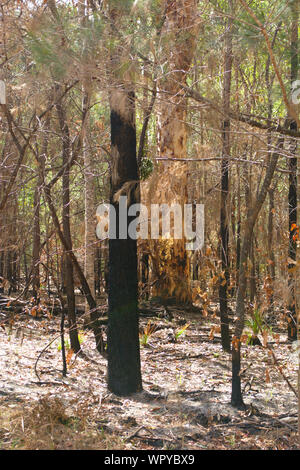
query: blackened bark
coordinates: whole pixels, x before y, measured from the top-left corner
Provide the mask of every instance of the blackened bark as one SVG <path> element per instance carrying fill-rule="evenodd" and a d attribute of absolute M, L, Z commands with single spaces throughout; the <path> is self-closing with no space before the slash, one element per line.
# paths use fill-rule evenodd
<path fill-rule="evenodd" d="M 219 293 L 221 328 L 221 336 L 222 346 L 224 351 L 230 352 L 230 338 L 228 312 L 228 296 L 229 274 L 229 235 L 228 212 L 229 175 L 230 138 L 230 119 L 225 119 L 223 123 L 223 144 L 221 170 L 221 197 L 220 220 L 221 256 L 222 270 L 225 276 L 220 278 Z M 230 113 L 230 96 L 231 84 L 232 62 L 232 20 L 230 16 L 228 21 L 226 35 L 226 45 L 224 71 L 224 81 L 223 100 L 224 114 Z M 231 7 L 232 8 L 231 2 L 229 2 Z"/>
<path fill-rule="evenodd" d="M 65 349 L 64 332 L 65 313 L 65 309 L 63 304 L 62 302 L 61 309 L 61 321 L 60 326 L 61 346 L 62 356 L 63 368 L 63 372 L 62 370 L 63 377 L 66 377 L 67 373 L 67 368 L 66 353 Z"/>
<path fill-rule="evenodd" d="M 137 264 L 137 241 L 129 238 L 125 239 L 119 239 L 119 203 L 115 199 L 115 194 L 126 182 L 138 180 L 138 171 L 136 153 L 136 133 L 134 121 L 134 93 L 122 91 L 126 110 L 118 106 L 118 97 L 112 95 L 111 104 L 111 137 L 112 159 L 111 194 L 111 204 L 115 207 L 117 223 L 117 239 L 109 239 L 109 274 L 108 303 L 109 307 L 108 320 L 108 389 L 118 395 L 128 395 L 142 390 L 138 320 L 138 287 Z M 140 201 L 134 200 L 135 190 L 131 195 L 131 204 Z M 132 219 L 128 217 L 128 225 Z"/>
<path fill-rule="evenodd" d="M 243 408 L 244 406 L 243 398 L 241 389 L 240 366 L 240 345 L 238 344 L 232 347 L 232 388 L 231 403 L 234 407 L 239 408 Z"/>
<path fill-rule="evenodd" d="M 141 258 L 141 280 L 143 288 L 144 296 L 145 300 L 149 300 L 149 255 L 144 253 Z"/>
<path fill-rule="evenodd" d="M 224 153 L 222 160 L 221 169 L 222 173 L 221 178 L 221 201 L 220 222 L 221 252 L 222 270 L 225 276 L 220 278 L 219 293 L 221 328 L 221 337 L 223 350 L 229 352 L 230 350 L 230 339 L 228 313 L 228 299 L 229 269 L 228 263 L 229 247 L 229 227 L 227 217 L 227 205 L 229 182 L 229 177 L 228 164 L 229 166 L 228 156 Z M 225 121 L 224 124 L 224 140 L 229 137 L 225 137 L 225 133 L 229 131 L 229 122 Z"/>
<path fill-rule="evenodd" d="M 32 262 L 32 283 L 33 295 L 37 303 L 38 300 L 38 294 L 40 287 L 40 271 L 39 267 L 40 255 L 40 179 L 35 189 L 34 198 L 34 210 L 33 233 L 33 239 Z"/>
<path fill-rule="evenodd" d="M 296 231 L 294 228 L 297 224 L 297 141 L 292 139 L 291 146 L 291 157 L 289 160 L 289 189 L 288 198 L 289 220 L 289 248 L 288 255 L 290 259 L 296 261 Z M 297 80 L 298 70 L 298 11 L 297 2 L 293 1 L 291 4 L 293 21 L 292 19 L 291 46 L 291 83 Z M 295 293 L 295 282 L 293 274 L 289 274 L 289 285 L 291 297 L 291 300 L 289 308 L 290 316 L 288 324 L 288 339 L 292 341 L 297 340 L 297 327 Z M 297 123 L 293 120 L 290 125 L 290 129 L 293 131 L 297 131 Z M 288 267 L 290 269 L 294 268 L 294 263 L 290 263 Z"/>
<path fill-rule="evenodd" d="M 237 172 L 238 182 L 237 203 L 237 228 L 236 249 L 236 287 L 237 289 L 238 281 L 238 275 L 240 263 L 241 240 L 241 196 L 240 179 L 240 175 L 239 168 L 238 166 Z"/>
<path fill-rule="evenodd" d="M 289 213 L 289 246 L 288 255 L 290 259 L 296 261 L 296 236 L 297 232 L 294 227 L 296 226 L 297 222 L 297 158 L 293 156 L 293 157 L 289 159 L 289 191 L 288 195 Z M 290 316 L 288 320 L 288 340 L 294 341 L 297 339 L 296 322 L 295 291 L 294 278 L 293 274 L 289 274 L 290 302 L 289 308 Z M 294 263 L 289 263 L 288 269 L 294 268 Z M 294 123 L 296 128 L 298 124 Z"/>

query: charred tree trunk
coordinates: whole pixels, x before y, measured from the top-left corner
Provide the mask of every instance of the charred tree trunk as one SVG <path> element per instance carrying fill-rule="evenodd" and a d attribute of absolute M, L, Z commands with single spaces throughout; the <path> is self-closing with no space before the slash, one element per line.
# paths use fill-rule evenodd
<path fill-rule="evenodd" d="M 129 395 L 142 389 L 140 361 L 138 318 L 138 287 L 137 264 L 137 241 L 130 238 L 123 239 L 119 238 L 119 202 L 115 200 L 115 194 L 126 183 L 131 181 L 137 184 L 138 176 L 138 171 L 136 155 L 136 134 L 134 118 L 134 92 L 128 91 L 118 92 L 114 90 L 111 94 L 110 104 L 111 108 L 111 138 L 112 160 L 111 193 L 111 203 L 116 211 L 116 239 L 109 239 L 109 277 L 108 300 L 109 307 L 108 322 L 108 389 L 118 395 Z M 123 102 L 124 109 L 117 104 Z M 138 202 L 131 197 L 131 203 Z M 128 224 L 134 218 L 128 217 Z"/>
<path fill-rule="evenodd" d="M 131 76 L 125 72 L 121 77 L 119 71 L 124 60 L 128 60 L 127 56 L 130 51 L 124 50 L 124 46 L 117 43 L 117 32 L 125 18 L 117 2 L 110 2 L 111 7 L 109 12 L 112 24 L 112 33 L 116 39 L 115 47 L 111 55 L 110 70 L 112 85 L 110 96 L 111 150 L 111 185 L 110 202 L 116 213 L 116 238 L 109 237 L 108 307 L 107 349 L 108 353 L 108 389 L 117 395 L 124 396 L 138 392 L 142 390 L 142 383 L 140 357 L 138 299 L 137 240 L 130 237 L 128 233 L 128 227 L 134 217 L 127 216 L 128 206 L 139 202 L 140 186 L 139 182 L 136 145 L 135 108 L 135 95 Z M 127 207 L 120 207 L 118 194 L 125 188 L 130 188 L 127 192 Z M 122 210 L 122 222 L 119 218 Z"/>
<path fill-rule="evenodd" d="M 237 226 L 236 247 L 236 288 L 237 290 L 238 282 L 238 275 L 240 263 L 241 240 L 241 198 L 240 177 L 240 173 L 239 168 L 238 166 L 237 173 L 238 182 L 237 199 Z"/>
<path fill-rule="evenodd" d="M 32 262 L 32 283 L 33 295 L 37 302 L 40 285 L 40 270 L 39 266 L 40 256 L 40 179 L 35 189 L 34 198 L 34 210 L 33 233 L 33 239 Z"/>
<path fill-rule="evenodd" d="M 221 170 L 221 197 L 220 220 L 220 240 L 221 244 L 220 249 L 223 276 L 220 278 L 219 291 L 220 314 L 221 326 L 221 336 L 222 346 L 224 351 L 230 352 L 230 338 L 228 312 L 228 297 L 229 273 L 229 226 L 228 219 L 229 209 L 228 205 L 229 183 L 229 168 L 230 146 L 230 119 L 226 118 L 223 123 L 223 144 Z M 232 62 L 232 18 L 229 16 L 225 39 L 226 43 L 224 71 L 223 105 L 225 116 L 230 110 L 230 98 L 231 84 Z"/>
<path fill-rule="evenodd" d="M 297 140 L 291 140 L 289 164 L 289 188 L 288 199 L 289 221 L 289 246 L 288 255 L 291 260 L 296 261 L 296 236 L 297 230 L 295 230 L 297 226 Z M 299 17 L 297 1 L 295 0 L 291 3 L 292 13 L 291 53 L 291 83 L 298 79 L 298 21 Z M 288 339 L 292 341 L 297 340 L 297 326 L 295 292 L 295 279 L 293 275 L 289 273 L 290 303 L 289 308 L 290 316 L 288 319 Z M 290 125 L 291 130 L 297 131 L 297 122 L 293 120 Z M 288 267 L 290 269 L 294 268 L 294 263 L 290 263 Z"/>

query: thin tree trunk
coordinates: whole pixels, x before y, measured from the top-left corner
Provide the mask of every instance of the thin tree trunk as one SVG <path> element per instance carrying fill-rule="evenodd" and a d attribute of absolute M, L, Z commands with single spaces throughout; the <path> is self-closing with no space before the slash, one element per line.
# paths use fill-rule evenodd
<path fill-rule="evenodd" d="M 89 124 L 89 112 L 91 88 L 91 82 L 87 73 L 84 73 L 82 88 L 83 99 L 82 100 L 82 110 L 83 120 L 82 129 L 82 150 L 84 162 L 84 183 L 85 205 L 85 235 L 84 242 L 85 246 L 84 267 L 84 271 L 85 277 L 94 298 L 96 298 L 95 283 L 95 189 L 93 169 L 93 160 L 91 156 L 90 151 L 86 148 L 87 144 L 86 131 Z M 78 7 L 80 18 L 80 22 L 83 29 L 87 27 L 87 16 L 88 12 L 87 8 L 86 0 L 82 0 Z M 90 310 L 88 303 L 86 300 L 86 311 Z M 86 46 L 84 42 L 84 55 L 85 55 Z"/>
<path fill-rule="evenodd" d="M 241 338 L 244 326 L 245 318 L 245 300 L 247 285 L 247 263 L 250 253 L 253 230 L 258 216 L 264 202 L 270 186 L 281 150 L 283 146 L 283 138 L 279 138 L 277 146 L 277 150 L 272 154 L 261 189 L 254 204 L 249 211 L 245 226 L 241 249 L 239 271 L 238 287 L 236 305 L 236 317 L 237 317 L 233 339 L 232 354 L 232 385 L 231 404 L 236 407 L 244 407 L 241 386 L 240 370 L 241 362 Z"/>
<path fill-rule="evenodd" d="M 271 284 L 271 288 L 272 292 L 270 294 L 269 302 L 270 308 L 272 308 L 273 302 L 273 293 L 275 278 L 275 258 L 273 248 L 273 244 L 274 210 L 274 188 L 269 188 L 269 201 L 268 224 L 268 259 L 269 257 L 268 264 L 268 268 Z"/>
<path fill-rule="evenodd" d="M 270 278 L 271 284 L 271 291 L 269 301 L 270 308 L 272 308 L 273 302 L 273 293 L 275 278 L 275 258 L 273 250 L 273 237 L 274 203 L 274 195 L 276 184 L 276 182 L 273 187 L 269 189 L 269 202 L 268 225 L 268 255 L 269 259 L 268 270 Z M 272 89 L 273 80 L 270 79 L 270 56 L 269 54 L 266 63 L 265 78 L 267 89 L 268 111 L 268 118 L 267 122 L 271 128 L 271 121 L 273 112 Z M 267 141 L 268 145 L 267 150 L 267 161 L 269 163 L 271 152 L 272 135 L 270 129 L 267 132 Z M 274 34 L 271 47 L 274 48 L 275 42 L 282 23 L 281 20 L 278 24 Z"/>
<path fill-rule="evenodd" d="M 36 300 L 38 299 L 38 294 L 40 287 L 40 270 L 39 266 L 40 256 L 40 183 L 41 183 L 39 178 L 35 189 L 34 198 L 34 210 L 33 233 L 33 239 L 32 262 L 32 283 L 33 295 Z"/>
<path fill-rule="evenodd" d="M 68 248 L 73 254 L 70 224 L 70 161 L 71 143 L 70 134 L 65 109 L 61 101 L 56 104 L 57 115 L 62 138 L 62 165 L 63 169 L 62 176 L 62 192 L 63 190 L 62 201 L 63 205 L 62 212 L 62 234 Z M 67 302 L 67 313 L 70 341 L 72 350 L 76 353 L 80 351 L 80 343 L 79 343 L 77 326 L 75 308 L 74 279 L 73 265 L 69 254 L 64 245 L 64 252 L 62 260 L 63 266 L 62 272 L 63 278 L 63 286 L 66 290 Z M 62 44 L 66 41 L 63 24 L 59 14 L 55 0 L 48 0 L 47 5 L 51 12 L 57 26 L 57 34 L 60 35 Z M 56 94 L 61 90 L 61 85 L 55 84 Z M 45 192 L 46 197 L 51 198 L 50 190 Z"/>
<path fill-rule="evenodd" d="M 223 275 L 220 279 L 219 290 L 220 316 L 221 322 L 221 338 L 223 350 L 229 352 L 231 348 L 228 313 L 228 288 L 230 275 L 229 274 L 229 225 L 228 221 L 229 209 L 228 205 L 229 185 L 229 169 L 230 147 L 230 119 L 226 118 L 223 122 L 223 143 L 221 169 L 221 196 L 220 219 L 220 235 L 221 247 L 220 245 L 222 268 Z M 225 116 L 230 110 L 230 97 L 231 85 L 232 63 L 232 27 L 233 23 L 231 15 L 226 26 L 225 47 L 224 82 L 223 95 L 223 105 Z M 230 8 L 232 12 L 232 3 L 230 0 Z"/>
<path fill-rule="evenodd" d="M 60 103 L 56 105 L 60 128 L 62 135 L 62 163 L 65 168 L 62 177 L 62 187 L 63 193 L 62 200 L 63 204 L 62 213 L 62 224 L 64 237 L 67 242 L 70 249 L 72 250 L 72 242 L 70 224 L 70 167 L 68 163 L 70 160 L 70 151 L 71 145 L 68 127 L 65 112 L 63 105 Z M 65 251 L 63 258 L 63 276 L 64 286 L 66 290 L 67 302 L 67 314 L 71 349 L 76 353 L 81 349 L 78 336 L 75 308 L 74 277 L 72 261 Z"/>
<path fill-rule="evenodd" d="M 40 252 L 41 248 L 40 219 L 40 203 L 43 180 L 41 165 L 38 161 L 37 163 L 38 179 L 34 195 L 34 212 L 33 235 L 33 241 L 32 264 L 31 270 L 33 295 L 38 301 L 38 294 L 40 287 Z M 45 121 L 45 134 L 42 141 L 42 146 L 41 151 L 39 157 L 39 161 L 42 162 L 42 166 L 44 166 L 45 154 L 46 156 L 48 145 L 48 131 L 50 124 L 50 114 L 47 114 Z"/>
<path fill-rule="evenodd" d="M 46 201 L 49 208 L 55 229 L 66 253 L 72 262 L 73 266 L 77 273 L 83 291 L 90 308 L 91 326 L 95 335 L 96 347 L 100 354 L 105 355 L 103 337 L 101 327 L 98 322 L 98 317 L 97 306 L 94 298 L 91 293 L 90 289 L 80 265 L 68 242 L 65 238 L 61 228 L 60 224 L 53 202 L 49 185 L 46 185 L 44 181 L 44 192 Z"/>
<path fill-rule="evenodd" d="M 251 264 L 250 281 L 249 285 L 250 289 L 250 302 L 253 303 L 255 299 L 256 295 L 256 272 L 255 253 L 255 249 L 253 237 L 252 238 L 250 254 Z"/>
<path fill-rule="evenodd" d="M 83 137 L 84 172 L 85 192 L 85 259 L 84 266 L 85 276 L 90 288 L 92 294 L 95 298 L 95 198 L 94 185 L 93 162 L 89 150 L 85 149 L 86 141 L 84 134 Z M 89 94 L 86 88 L 83 88 L 84 97 L 83 102 L 83 109 L 87 109 L 89 105 Z M 89 308 L 87 301 L 86 303 L 86 309 Z"/>
<path fill-rule="evenodd" d="M 237 196 L 237 226 L 236 247 L 236 290 L 238 286 L 238 275 L 240 263 L 241 238 L 241 194 L 240 169 L 238 165 L 237 172 L 238 183 Z"/>
<path fill-rule="evenodd" d="M 289 246 L 288 255 L 291 260 L 296 261 L 296 250 L 297 246 L 295 232 L 296 234 L 297 220 L 297 141 L 293 139 L 290 146 L 289 171 L 290 171 L 289 178 L 288 208 L 289 212 Z M 292 17 L 291 50 L 291 83 L 298 79 L 298 21 L 299 17 L 298 6 L 298 2 L 295 0 L 291 1 Z M 290 316 L 288 319 L 288 339 L 292 341 L 297 340 L 297 330 L 295 288 L 294 276 L 289 273 L 290 303 L 289 308 Z M 290 125 L 290 129 L 294 131 L 298 130 L 297 122 L 293 120 Z M 287 269 L 291 269 L 295 266 L 291 262 Z"/>

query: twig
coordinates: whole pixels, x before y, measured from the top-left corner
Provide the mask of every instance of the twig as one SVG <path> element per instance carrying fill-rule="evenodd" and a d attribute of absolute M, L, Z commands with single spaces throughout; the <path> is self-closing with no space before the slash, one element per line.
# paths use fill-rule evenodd
<path fill-rule="evenodd" d="M 36 360 L 34 368 L 35 373 L 40 383 L 40 377 L 37 371 L 37 365 L 40 358 L 45 351 L 50 347 L 53 342 L 61 336 L 60 334 L 57 336 L 53 338 L 46 346 L 39 354 Z"/>
<path fill-rule="evenodd" d="M 127 437 L 126 436 L 125 441 L 131 440 L 134 437 L 138 434 L 138 432 L 144 428 L 144 425 L 143 425 L 139 427 L 134 431 L 134 432 Z"/>

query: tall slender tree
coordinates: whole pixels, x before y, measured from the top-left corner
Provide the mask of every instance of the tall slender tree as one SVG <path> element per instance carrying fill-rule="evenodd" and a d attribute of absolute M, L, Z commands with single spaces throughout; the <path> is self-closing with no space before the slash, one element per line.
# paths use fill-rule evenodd
<path fill-rule="evenodd" d="M 96 294 L 95 289 L 95 230 L 94 226 L 95 214 L 95 178 L 93 172 L 93 159 L 90 151 L 87 147 L 88 140 L 87 136 L 89 128 L 89 112 L 91 93 L 92 88 L 91 81 L 88 71 L 88 65 L 89 55 L 86 47 L 85 32 L 88 26 L 87 20 L 88 16 L 88 8 L 86 0 L 84 0 L 79 5 L 80 25 L 82 29 L 83 38 L 83 60 L 85 61 L 82 81 L 82 112 L 83 116 L 82 141 L 82 149 L 84 165 L 84 184 L 85 206 L 85 237 L 84 242 L 85 246 L 84 255 L 84 273 L 94 299 Z M 89 305 L 86 300 L 86 310 L 89 310 Z"/>
<path fill-rule="evenodd" d="M 56 106 L 60 129 L 62 137 L 62 164 L 64 168 L 62 179 L 62 188 L 63 192 L 62 199 L 63 206 L 62 211 L 62 229 L 64 237 L 68 244 L 70 250 L 72 250 L 72 241 L 70 223 L 70 155 L 71 145 L 69 129 L 67 123 L 67 119 L 64 107 L 62 103 L 58 103 Z M 75 309 L 74 276 L 73 265 L 72 261 L 64 249 L 63 264 L 63 282 L 67 298 L 67 314 L 71 348 L 76 353 L 81 349 L 79 341 Z"/>
<path fill-rule="evenodd" d="M 222 125 L 222 151 L 221 174 L 221 191 L 220 224 L 220 248 L 223 274 L 220 279 L 219 292 L 222 348 L 226 351 L 230 351 L 230 338 L 228 314 L 228 298 L 229 270 L 229 225 L 228 221 L 229 213 L 228 201 L 229 187 L 229 169 L 230 147 L 230 120 L 228 114 L 230 110 L 231 79 L 232 69 L 232 32 L 233 22 L 232 18 L 233 8 L 232 1 L 229 1 L 230 14 L 226 23 L 225 42 L 224 76 L 223 85 L 223 105 L 225 118 Z"/>
<path fill-rule="evenodd" d="M 290 260 L 292 260 L 288 267 L 291 270 L 294 266 L 294 261 L 296 261 L 296 253 L 297 243 L 296 239 L 297 229 L 297 140 L 291 138 L 289 164 L 289 188 L 288 199 L 289 221 L 289 246 L 288 255 Z M 291 6 L 292 20 L 290 49 L 291 57 L 291 69 L 290 73 L 291 85 L 292 87 L 294 81 L 296 81 L 298 77 L 298 39 L 299 17 L 299 2 L 296 0 L 292 0 L 290 4 Z M 295 279 L 293 274 L 289 275 L 290 299 L 290 303 L 289 308 L 290 316 L 288 319 L 288 339 L 294 341 L 297 339 L 297 329 L 295 291 Z M 298 128 L 296 120 L 292 119 L 290 126 L 290 130 L 297 131 Z"/>
<path fill-rule="evenodd" d="M 248 212 L 248 216 L 246 220 L 242 239 L 238 279 L 238 287 L 236 301 L 236 315 L 237 317 L 232 345 L 232 387 L 231 402 L 234 407 L 243 407 L 244 405 L 242 393 L 240 372 L 241 366 L 241 338 L 244 327 L 245 319 L 245 300 L 247 285 L 247 263 L 249 258 L 254 227 L 270 187 L 279 156 L 283 146 L 283 138 L 279 137 L 276 150 L 272 154 L 265 176 L 264 180 L 259 193 L 256 199 L 252 204 Z"/>

